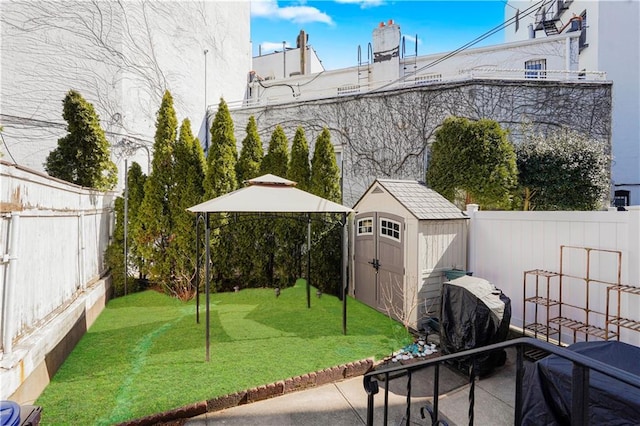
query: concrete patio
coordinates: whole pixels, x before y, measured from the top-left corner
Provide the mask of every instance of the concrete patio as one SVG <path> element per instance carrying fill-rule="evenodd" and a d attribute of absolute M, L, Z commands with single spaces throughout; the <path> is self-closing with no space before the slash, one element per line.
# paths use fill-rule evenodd
<path fill-rule="evenodd" d="M 361 376 L 277 397 L 216 412 L 211 412 L 186 420 L 184 424 L 193 426 L 204 425 L 314 425 L 322 426 L 366 424 L 367 396 L 363 386 L 363 380 Z M 497 368 L 490 376 L 476 380 L 474 423 L 493 426 L 514 425 L 515 375 L 515 350 L 510 348 L 505 366 Z M 442 367 L 440 373 L 440 389 L 439 408 L 440 416 L 451 425 L 464 425 L 469 423 L 469 384 L 462 374 L 450 367 Z M 412 381 L 411 424 L 427 424 L 427 420 L 421 420 L 420 408 L 433 399 L 433 374 L 431 369 L 414 374 Z M 388 423 L 392 425 L 405 424 L 406 378 L 402 377 L 390 382 Z M 375 397 L 374 424 L 383 424 L 384 383 L 380 381 L 380 391 Z"/>

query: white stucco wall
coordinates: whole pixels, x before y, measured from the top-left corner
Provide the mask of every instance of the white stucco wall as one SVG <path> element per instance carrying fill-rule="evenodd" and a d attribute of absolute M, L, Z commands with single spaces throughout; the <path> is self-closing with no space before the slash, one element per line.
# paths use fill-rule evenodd
<path fill-rule="evenodd" d="M 310 46 L 305 46 L 305 64 L 303 70 L 300 57 L 301 53 L 301 48 L 287 48 L 286 51 L 276 51 L 252 58 L 252 70 L 256 72 L 256 77 L 265 81 L 293 76 L 300 74 L 312 74 L 325 71 L 314 49 Z"/>
<path fill-rule="evenodd" d="M 599 67 L 607 72 L 613 83 L 612 140 L 614 162 L 612 172 L 614 190 L 630 190 L 631 204 L 636 205 L 640 203 L 640 30 L 638 24 L 640 13 L 640 1 L 624 1 L 614 7 L 609 7 L 605 4 L 599 4 L 599 20 L 602 24 L 599 28 L 597 43 Z M 590 32 L 592 28 L 587 29 L 591 41 Z"/>
<path fill-rule="evenodd" d="M 56 146 L 58 138 L 66 134 L 62 111 L 62 100 L 69 89 L 78 90 L 96 109 L 111 145 L 114 159 L 122 170 L 124 156 L 139 162 L 146 174 L 155 130 L 155 116 L 165 89 L 172 92 L 179 122 L 189 117 L 194 133 L 204 140 L 206 104 L 218 103 L 219 98 L 234 99 L 243 97 L 246 86 L 246 75 L 251 66 L 250 23 L 250 3 L 245 1 L 216 2 L 212 1 L 158 2 L 135 0 L 124 2 L 67 2 L 63 8 L 60 2 L 39 0 L 32 2 L 0 1 L 1 35 L 1 93 L 0 110 L 6 146 L 1 148 L 5 159 L 38 170 L 44 170 L 42 165 L 50 151 Z M 130 148 L 138 147 L 138 151 L 118 149 L 124 139 Z"/>

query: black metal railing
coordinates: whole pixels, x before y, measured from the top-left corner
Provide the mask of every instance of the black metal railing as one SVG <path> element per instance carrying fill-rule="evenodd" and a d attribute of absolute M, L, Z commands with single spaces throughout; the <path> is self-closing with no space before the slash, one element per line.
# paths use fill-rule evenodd
<path fill-rule="evenodd" d="M 407 390 L 404 420 L 408 426 L 412 423 L 411 414 L 412 375 L 421 370 L 434 367 L 433 394 L 433 401 L 420 410 L 422 419 L 426 418 L 425 411 L 428 411 L 432 426 L 446 424 L 441 418 L 438 407 L 440 367 L 444 364 L 458 362 L 463 359 L 470 360 L 469 389 L 469 425 L 473 425 L 475 404 L 475 359 L 491 352 L 512 347 L 516 349 L 514 424 L 520 426 L 522 417 L 524 362 L 525 350 L 544 351 L 570 361 L 573 366 L 571 385 L 571 425 L 588 425 L 589 403 L 589 371 L 594 371 L 636 388 L 640 390 L 640 377 L 620 369 L 559 346 L 528 337 L 515 339 L 458 353 L 445 355 L 409 365 L 403 365 L 370 372 L 363 377 L 363 384 L 368 396 L 366 425 L 373 425 L 374 417 L 374 397 L 379 391 L 378 380 L 385 381 L 383 424 L 388 425 L 389 409 L 389 381 L 403 377 L 407 377 Z"/>

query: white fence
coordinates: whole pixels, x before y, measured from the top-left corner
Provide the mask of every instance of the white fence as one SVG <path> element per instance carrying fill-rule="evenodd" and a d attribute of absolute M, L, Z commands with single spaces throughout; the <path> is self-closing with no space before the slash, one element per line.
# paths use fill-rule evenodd
<path fill-rule="evenodd" d="M 0 265 L 0 304 L 2 308 L 1 343 L 1 359 L 11 354 L 14 346 L 23 338 L 69 306 L 85 289 L 105 272 L 104 253 L 110 238 L 115 194 L 110 192 L 105 193 L 73 185 L 15 165 L 0 161 L 0 210 L 2 217 L 0 224 L 0 238 L 2 249 L 2 261 Z"/>
<path fill-rule="evenodd" d="M 640 287 L 640 206 L 632 206 L 626 211 L 586 212 L 529 212 L 473 211 L 472 207 L 468 212 L 471 218 L 469 233 L 469 269 L 477 276 L 487 279 L 503 291 L 512 301 L 511 326 L 522 327 L 525 307 L 523 291 L 524 272 L 537 269 L 560 272 L 560 247 L 563 245 L 621 252 L 620 284 Z M 593 251 L 588 267 L 584 249 L 564 249 L 563 273 L 578 277 L 586 277 L 595 282 L 589 294 L 589 306 L 595 311 L 606 312 L 606 285 L 599 285 L 596 281 L 617 282 L 617 257 L 616 253 Z M 562 296 L 562 303 L 583 307 L 585 301 L 584 280 L 566 279 L 567 286 Z M 620 306 L 621 316 L 640 322 L 640 295 L 622 293 Z M 640 345 L 640 332 L 621 329 L 621 340 L 636 345 Z M 526 309 L 526 323 L 532 323 L 535 305 L 528 303 Z M 612 311 L 617 311 L 617 293 L 610 303 Z M 578 332 L 578 340 L 584 340 L 585 336 Z M 547 308 L 539 306 L 539 315 L 541 311 Z M 552 287 L 559 284 L 552 281 Z"/>

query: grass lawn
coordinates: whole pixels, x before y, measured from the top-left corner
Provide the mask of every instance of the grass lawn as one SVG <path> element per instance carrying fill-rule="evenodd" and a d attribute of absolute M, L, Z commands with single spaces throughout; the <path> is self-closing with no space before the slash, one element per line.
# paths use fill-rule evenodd
<path fill-rule="evenodd" d="M 303 280 L 294 287 L 285 289 L 277 299 L 272 289 L 248 289 L 235 293 L 217 293 L 211 295 L 211 362 L 205 362 L 205 320 L 204 297 L 201 297 L 200 324 L 195 321 L 195 301 L 185 303 L 154 291 L 147 291 L 112 300 L 66 360 L 36 403 L 43 407 L 42 424 L 113 424 L 176 408 L 184 405 L 329 367 L 371 357 L 380 359 L 403 346 L 411 339 L 402 326 L 384 315 L 353 299 L 348 299 L 347 335 L 342 335 L 342 301 L 327 294 L 318 299 L 313 288 L 310 310 L 306 306 L 306 288 Z"/>

